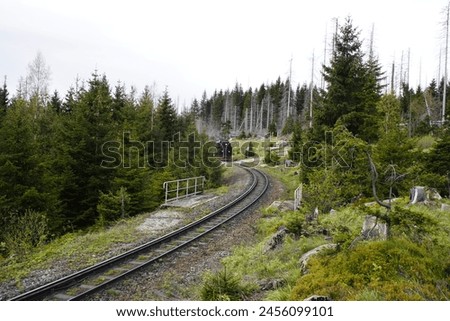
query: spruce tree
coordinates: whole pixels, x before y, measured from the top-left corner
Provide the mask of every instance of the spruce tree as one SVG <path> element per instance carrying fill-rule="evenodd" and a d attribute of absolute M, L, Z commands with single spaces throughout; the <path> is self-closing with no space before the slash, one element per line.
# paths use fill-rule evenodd
<path fill-rule="evenodd" d="M 163 96 L 159 99 L 158 106 L 155 113 L 154 134 L 153 146 L 149 147 L 151 148 L 149 153 L 152 154 L 149 162 L 152 167 L 165 167 L 168 163 L 170 142 L 173 142 L 177 132 L 179 132 L 177 114 L 167 90 L 167 89 L 163 92 Z"/>
<path fill-rule="evenodd" d="M 43 198 L 38 197 L 36 187 L 40 188 L 37 173 L 38 162 L 37 147 L 34 137 L 33 126 L 33 116 L 31 111 L 28 107 L 27 102 L 21 99 L 15 99 L 5 117 L 0 132 L 0 185 L 1 195 L 5 198 L 2 205 L 17 211 L 23 211 L 31 206 L 36 210 L 45 210 L 45 202 Z"/>
<path fill-rule="evenodd" d="M 207 96 L 206 91 L 204 91 L 202 95 L 202 98 L 200 102 L 200 115 L 202 120 L 206 122 L 209 120 L 211 109 L 211 103 Z"/>
<path fill-rule="evenodd" d="M 219 129 L 221 125 L 222 113 L 223 115 L 225 100 L 224 94 L 222 90 L 218 91 L 220 92 L 215 92 L 213 97 L 212 108 L 211 113 L 212 111 L 212 122 L 215 128 Z"/>
<path fill-rule="evenodd" d="M 295 96 L 295 102 L 294 104 L 297 115 L 301 116 L 305 106 L 306 102 L 308 89 L 305 83 L 302 86 L 298 85 L 296 89 Z"/>
<path fill-rule="evenodd" d="M 80 93 L 80 96 L 73 107 L 72 115 L 64 119 L 64 125 L 60 134 L 64 137 L 66 152 L 70 160 L 68 171 L 71 178 L 67 180 L 62 193 L 63 202 L 66 208 L 65 214 L 68 221 L 76 227 L 83 227 L 91 225 L 95 222 L 98 216 L 97 211 L 97 204 L 99 200 L 100 192 L 107 193 L 110 189 L 112 180 L 115 175 L 115 169 L 103 167 L 102 162 L 105 158 L 102 148 L 103 144 L 118 139 L 118 130 L 112 119 L 112 99 L 108 82 L 105 76 L 94 74 L 88 82 L 88 89 Z"/>
<path fill-rule="evenodd" d="M 158 138 L 162 141 L 173 141 L 174 135 L 178 132 L 177 127 L 177 113 L 167 90 L 167 88 L 163 94 L 159 101 L 155 116 L 156 120 L 156 124 L 158 131 Z"/>
<path fill-rule="evenodd" d="M 270 96 L 272 99 L 273 106 L 272 117 L 272 121 L 274 124 L 275 128 L 278 128 L 279 122 L 280 112 L 283 95 L 284 89 L 284 83 L 282 82 L 280 77 L 278 77 L 275 83 L 270 86 L 269 90 Z M 269 132 L 276 136 L 276 133 L 273 133 L 273 127 L 269 127 Z"/>
<path fill-rule="evenodd" d="M 302 135 L 302 131 L 301 124 L 298 122 L 294 124 L 293 129 L 293 133 L 290 144 L 291 144 L 291 148 L 288 153 L 290 159 L 297 163 L 300 163 L 302 159 L 303 146 Z"/>
<path fill-rule="evenodd" d="M 64 101 L 62 105 L 62 112 L 68 114 L 72 113 L 72 112 L 74 109 L 74 107 L 78 98 L 78 94 L 75 91 L 73 87 L 70 87 L 65 97 Z"/>
<path fill-rule="evenodd" d="M 450 186 L 450 135 L 448 128 L 444 133 L 443 137 L 439 140 L 431 151 L 427 156 L 427 167 L 430 171 L 440 175 L 445 176 L 448 178 Z"/>
<path fill-rule="evenodd" d="M 0 88 L 0 125 L 2 120 L 5 117 L 7 109 L 9 105 L 9 97 L 8 99 L 9 94 L 6 83 L 6 76 L 2 88 Z"/>
<path fill-rule="evenodd" d="M 124 120 L 126 111 L 125 111 L 127 103 L 127 99 L 125 89 L 123 85 L 119 82 L 115 89 L 112 102 L 112 120 L 119 124 L 122 124 Z"/>
<path fill-rule="evenodd" d="M 0 229 L 0 242 L 2 242 L 3 233 L 7 233 L 9 228 L 24 217 L 27 212 L 39 213 L 44 222 L 48 219 L 52 226 L 58 226 L 60 209 L 58 199 L 58 190 L 55 186 L 55 181 L 50 171 L 47 161 L 49 156 L 45 155 L 47 151 L 42 149 L 41 137 L 39 136 L 40 118 L 36 119 L 34 111 L 25 100 L 18 98 L 13 100 L 0 127 L 0 173 L 0 219 L 3 223 Z"/>
<path fill-rule="evenodd" d="M 137 113 L 136 120 L 135 124 L 137 133 L 137 137 L 141 142 L 145 142 L 150 141 L 154 139 L 154 134 L 155 110 L 153 101 L 153 97 L 148 86 L 146 86 L 139 99 L 137 106 Z"/>
<path fill-rule="evenodd" d="M 266 89 L 264 84 L 262 84 L 257 92 L 257 104 L 261 104 L 266 94 Z"/>
<path fill-rule="evenodd" d="M 191 111 L 192 115 L 196 120 L 200 115 L 200 106 L 197 99 L 194 99 L 191 105 Z"/>
<path fill-rule="evenodd" d="M 378 120 L 379 134 L 379 139 L 373 153 L 373 159 L 377 167 L 380 171 L 380 176 L 378 185 L 379 189 L 379 195 L 389 196 L 390 185 L 385 182 L 391 183 L 394 174 L 393 169 L 396 175 L 406 175 L 406 179 L 396 182 L 393 192 L 397 195 L 407 193 L 413 183 L 407 179 L 412 179 L 412 175 L 407 171 L 417 163 L 418 155 L 414 154 L 412 141 L 408 139 L 407 130 L 400 126 L 401 118 L 401 106 L 399 100 L 393 94 L 383 95 L 377 105 L 380 116 Z"/>
<path fill-rule="evenodd" d="M 370 64 L 366 64 L 363 59 L 364 55 L 361 49 L 362 43 L 359 39 L 359 31 L 353 26 L 350 18 L 347 18 L 344 25 L 340 27 L 339 33 L 335 38 L 335 50 L 331 59 L 330 66 L 323 66 L 323 74 L 324 78 L 327 83 L 327 88 L 324 100 L 324 107 L 318 111 L 317 124 L 330 128 L 334 126 L 338 121 L 349 129 L 352 134 L 369 141 L 374 140 L 375 133 L 374 132 L 374 122 L 373 117 L 376 113 L 375 105 L 379 97 L 379 87 L 377 79 L 380 73 L 378 65 L 375 60 L 371 60 Z"/>
<path fill-rule="evenodd" d="M 63 105 L 63 104 L 60 98 L 59 97 L 58 92 L 55 90 L 53 95 L 50 100 L 49 104 L 51 109 L 56 113 L 58 114 L 62 111 Z"/>

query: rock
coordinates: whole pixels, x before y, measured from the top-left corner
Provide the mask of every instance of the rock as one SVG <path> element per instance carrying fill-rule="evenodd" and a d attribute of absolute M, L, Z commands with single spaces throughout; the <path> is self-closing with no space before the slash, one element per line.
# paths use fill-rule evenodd
<path fill-rule="evenodd" d="M 281 212 L 288 211 L 292 211 L 294 208 L 294 201 L 292 200 L 287 200 L 283 201 L 274 201 L 269 207 L 277 210 Z"/>
<path fill-rule="evenodd" d="M 395 198 L 391 199 L 386 199 L 382 201 L 383 203 L 387 204 L 395 202 L 401 200 L 400 198 Z M 365 205 L 363 206 L 370 207 L 378 206 L 378 203 L 374 201 L 373 202 L 369 202 L 363 204 Z"/>
<path fill-rule="evenodd" d="M 285 166 L 288 167 L 295 167 L 296 165 L 297 164 L 293 161 L 288 159 L 286 160 L 285 161 Z"/>
<path fill-rule="evenodd" d="M 331 209 L 329 213 L 331 215 L 333 215 L 337 213 L 337 211 L 333 209 Z"/>
<path fill-rule="evenodd" d="M 309 297 L 304 300 L 305 301 L 331 301 L 330 297 L 317 295 L 313 295 Z"/>
<path fill-rule="evenodd" d="M 442 200 L 442 198 L 438 191 L 434 188 L 430 188 L 428 189 L 427 190 L 427 199 L 431 201 L 438 200 Z"/>
<path fill-rule="evenodd" d="M 367 215 L 363 223 L 362 231 L 362 235 L 364 239 L 377 239 L 386 240 L 387 238 L 387 224 L 385 223 L 380 222 L 380 220 L 375 216 Z"/>
<path fill-rule="evenodd" d="M 269 207 L 269 208 L 278 209 L 280 208 L 282 201 L 274 201 Z"/>
<path fill-rule="evenodd" d="M 260 281 L 259 280 L 258 284 L 261 290 L 264 291 L 274 290 L 284 286 L 286 283 L 286 281 L 282 279 L 275 279 L 273 280 L 269 279 L 265 279 Z"/>
<path fill-rule="evenodd" d="M 313 213 L 310 214 L 306 216 L 306 221 L 311 222 L 315 221 L 315 219 L 316 221 L 319 215 L 319 211 L 317 207 L 316 207 L 313 212 Z"/>
<path fill-rule="evenodd" d="M 414 186 L 410 191 L 410 203 L 413 204 L 422 203 L 426 203 L 432 201 L 441 200 L 442 198 L 435 188 L 428 188 L 421 186 Z"/>
<path fill-rule="evenodd" d="M 442 204 L 441 207 L 441 211 L 443 211 L 450 212 L 450 205 L 446 204 Z"/>
<path fill-rule="evenodd" d="M 334 249 L 338 246 L 337 245 L 332 243 L 328 243 L 319 246 L 309 251 L 302 255 L 299 261 L 300 269 L 301 267 L 302 274 L 304 274 L 308 273 L 307 268 L 307 264 L 310 258 L 315 255 L 324 250 L 329 249 Z"/>
<path fill-rule="evenodd" d="M 274 234 L 266 244 L 264 247 L 263 252 L 264 253 L 268 253 L 266 252 L 274 250 L 278 247 L 282 244 L 283 244 L 285 236 L 287 235 L 287 229 L 284 227 L 280 227 L 278 231 Z"/>

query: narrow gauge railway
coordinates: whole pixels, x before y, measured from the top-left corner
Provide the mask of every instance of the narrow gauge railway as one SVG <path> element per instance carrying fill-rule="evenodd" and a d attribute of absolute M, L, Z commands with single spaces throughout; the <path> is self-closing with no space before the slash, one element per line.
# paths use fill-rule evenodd
<path fill-rule="evenodd" d="M 83 300 L 86 296 L 97 292 L 106 286 L 122 279 L 138 270 L 151 265 L 166 256 L 177 251 L 220 227 L 224 224 L 245 211 L 258 201 L 266 192 L 269 184 L 267 175 L 257 169 L 243 168 L 251 174 L 251 182 L 249 187 L 243 194 L 233 201 L 198 220 L 168 234 L 144 244 L 124 253 L 72 274 L 12 298 L 13 301 L 24 300 L 30 301 L 35 300 Z"/>

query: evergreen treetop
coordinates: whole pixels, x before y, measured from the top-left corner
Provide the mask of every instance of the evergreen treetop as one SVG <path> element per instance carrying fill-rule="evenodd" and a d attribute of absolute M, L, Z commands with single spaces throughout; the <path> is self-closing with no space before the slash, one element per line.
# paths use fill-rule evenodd
<path fill-rule="evenodd" d="M 158 137 L 163 141 L 173 141 L 174 135 L 178 132 L 177 127 L 177 113 L 175 108 L 170 97 L 167 89 L 163 92 L 163 96 L 159 99 L 158 106 L 156 110 L 156 122 L 158 126 Z"/>
<path fill-rule="evenodd" d="M 381 75 L 381 71 L 376 59 L 372 58 L 367 62 L 364 61 L 364 54 L 361 48 L 362 44 L 359 38 L 360 32 L 352 24 L 352 20 L 348 17 L 343 26 L 340 27 L 338 35 L 335 38 L 335 48 L 329 66 L 323 66 L 323 75 L 327 85 L 323 108 L 319 112 L 317 118 L 319 125 L 331 128 L 339 121 L 345 126 L 355 135 L 369 141 L 376 137 L 376 123 L 373 118 L 376 112 L 376 103 L 380 96 L 380 92 L 379 79 Z"/>

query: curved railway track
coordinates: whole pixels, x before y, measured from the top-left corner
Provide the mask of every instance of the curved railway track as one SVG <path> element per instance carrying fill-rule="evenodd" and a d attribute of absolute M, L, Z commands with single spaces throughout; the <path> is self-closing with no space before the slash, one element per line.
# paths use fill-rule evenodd
<path fill-rule="evenodd" d="M 266 191 L 268 187 L 268 179 L 266 175 L 258 170 L 241 167 L 251 174 L 252 180 L 249 188 L 240 196 L 230 203 L 214 211 L 200 219 L 172 232 L 137 247 L 120 255 L 116 256 L 57 280 L 39 287 L 10 299 L 14 301 L 21 300 L 82 300 L 88 295 L 95 293 L 107 285 L 117 281 L 142 268 L 150 265 L 168 255 L 177 251 L 221 226 L 246 210 L 258 201 Z"/>

